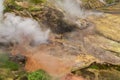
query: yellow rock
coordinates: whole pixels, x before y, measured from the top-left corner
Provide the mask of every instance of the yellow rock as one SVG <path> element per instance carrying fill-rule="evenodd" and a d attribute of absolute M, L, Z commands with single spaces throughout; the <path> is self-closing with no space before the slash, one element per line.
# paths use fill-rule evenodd
<path fill-rule="evenodd" d="M 86 37 L 90 39 L 88 40 L 91 40 L 91 44 L 92 42 L 93 44 L 106 50 L 118 53 L 120 53 L 120 43 L 110 40 L 104 37 L 97 35 L 92 36 Z"/>
<path fill-rule="evenodd" d="M 118 15 L 114 15 L 108 14 L 106 15 L 104 16 L 106 17 L 102 17 L 93 21 L 95 23 L 96 27 L 96 31 L 107 38 L 114 40 L 119 42 L 120 40 L 120 16 Z"/>

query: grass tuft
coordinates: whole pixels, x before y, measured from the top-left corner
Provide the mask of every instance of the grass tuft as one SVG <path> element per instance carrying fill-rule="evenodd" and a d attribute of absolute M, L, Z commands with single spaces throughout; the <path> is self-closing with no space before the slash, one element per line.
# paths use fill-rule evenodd
<path fill-rule="evenodd" d="M 50 80 L 50 77 L 45 71 L 41 70 L 37 70 L 37 71 L 29 73 L 28 74 L 28 80 Z"/>

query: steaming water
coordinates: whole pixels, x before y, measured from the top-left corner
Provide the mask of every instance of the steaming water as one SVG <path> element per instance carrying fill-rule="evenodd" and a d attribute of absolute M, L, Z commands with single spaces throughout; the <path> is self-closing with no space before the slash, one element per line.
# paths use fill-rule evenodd
<path fill-rule="evenodd" d="M 25 18 L 18 16 L 13 15 L 15 14 L 9 13 L 3 14 L 4 7 L 3 4 L 3 0 L 0 0 L 0 17 L 1 21 L 0 28 L 0 41 L 1 43 L 5 43 L 14 42 L 21 43 L 26 40 L 27 43 L 29 41 L 35 44 L 36 46 L 36 44 L 45 43 L 47 42 L 49 33 L 49 30 L 43 31 L 42 31 L 38 22 L 30 18 Z M 5 19 L 4 19 L 1 17 L 5 17 Z"/>

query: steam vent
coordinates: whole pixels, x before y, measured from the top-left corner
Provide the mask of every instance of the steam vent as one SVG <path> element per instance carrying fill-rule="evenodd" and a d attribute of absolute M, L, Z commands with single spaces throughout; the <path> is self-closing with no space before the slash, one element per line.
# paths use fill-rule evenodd
<path fill-rule="evenodd" d="M 0 0 L 0 80 L 120 80 L 120 0 Z"/>

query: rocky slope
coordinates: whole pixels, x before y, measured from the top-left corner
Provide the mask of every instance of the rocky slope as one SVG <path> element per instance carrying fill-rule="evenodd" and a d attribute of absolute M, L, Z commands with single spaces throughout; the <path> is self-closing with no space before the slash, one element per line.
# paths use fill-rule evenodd
<path fill-rule="evenodd" d="M 66 14 L 62 9 L 61 9 L 53 4 L 45 2 L 43 3 L 37 4 L 29 3 L 26 1 L 21 2 L 16 0 L 16 2 L 10 3 L 6 0 L 6 8 L 5 12 L 12 12 L 18 15 L 26 17 L 30 17 L 35 19 L 40 22 L 43 28 L 50 28 L 51 32 L 48 44 L 43 44 L 39 46 L 35 47 L 32 47 L 24 44 L 22 45 L 15 45 L 12 50 L 12 54 L 20 53 L 21 54 L 27 57 L 25 68 L 28 71 L 34 71 L 39 69 L 43 69 L 44 70 L 53 76 L 57 77 L 58 78 L 62 76 L 71 72 L 75 72 L 77 75 L 82 74 L 88 80 L 113 80 L 111 76 L 111 78 L 106 74 L 109 74 L 116 78 L 115 80 L 119 80 L 120 76 L 115 73 L 120 73 L 117 69 L 113 68 L 113 67 L 109 69 L 108 67 L 112 66 L 116 66 L 116 64 L 118 68 L 120 64 L 120 27 L 119 29 L 120 21 L 120 15 L 101 13 L 103 14 L 98 16 L 92 15 L 86 18 L 78 18 L 80 19 L 74 18 L 70 17 L 66 19 L 65 20 Z M 106 5 L 98 1 L 90 0 L 85 2 L 84 2 L 83 6 L 86 6 L 86 8 L 92 8 L 94 9 Z M 100 65 L 107 64 L 111 66 L 107 66 L 107 70 L 103 68 L 104 69 L 96 69 L 96 64 L 91 68 L 90 69 L 91 64 L 95 64 L 93 63 L 97 63 Z M 77 19 L 80 25 L 79 25 L 75 23 Z M 116 8 L 119 12 L 119 7 L 117 6 L 113 6 L 118 8 Z M 84 70 L 82 71 L 77 73 L 76 71 L 81 71 L 79 70 Z M 97 10 L 106 9 L 102 8 L 101 8 Z M 96 7 L 96 4 L 100 4 L 98 5 Z M 85 73 L 85 74 L 80 73 L 82 72 Z M 85 5 L 89 4 L 89 6 Z M 110 11 L 114 11 L 114 9 Z M 31 66 L 31 64 L 33 65 L 35 66 Z M 94 4 L 90 4 L 93 3 L 94 1 Z M 90 77 L 89 75 L 90 72 Z M 103 77 L 106 76 L 108 77 Z"/>

